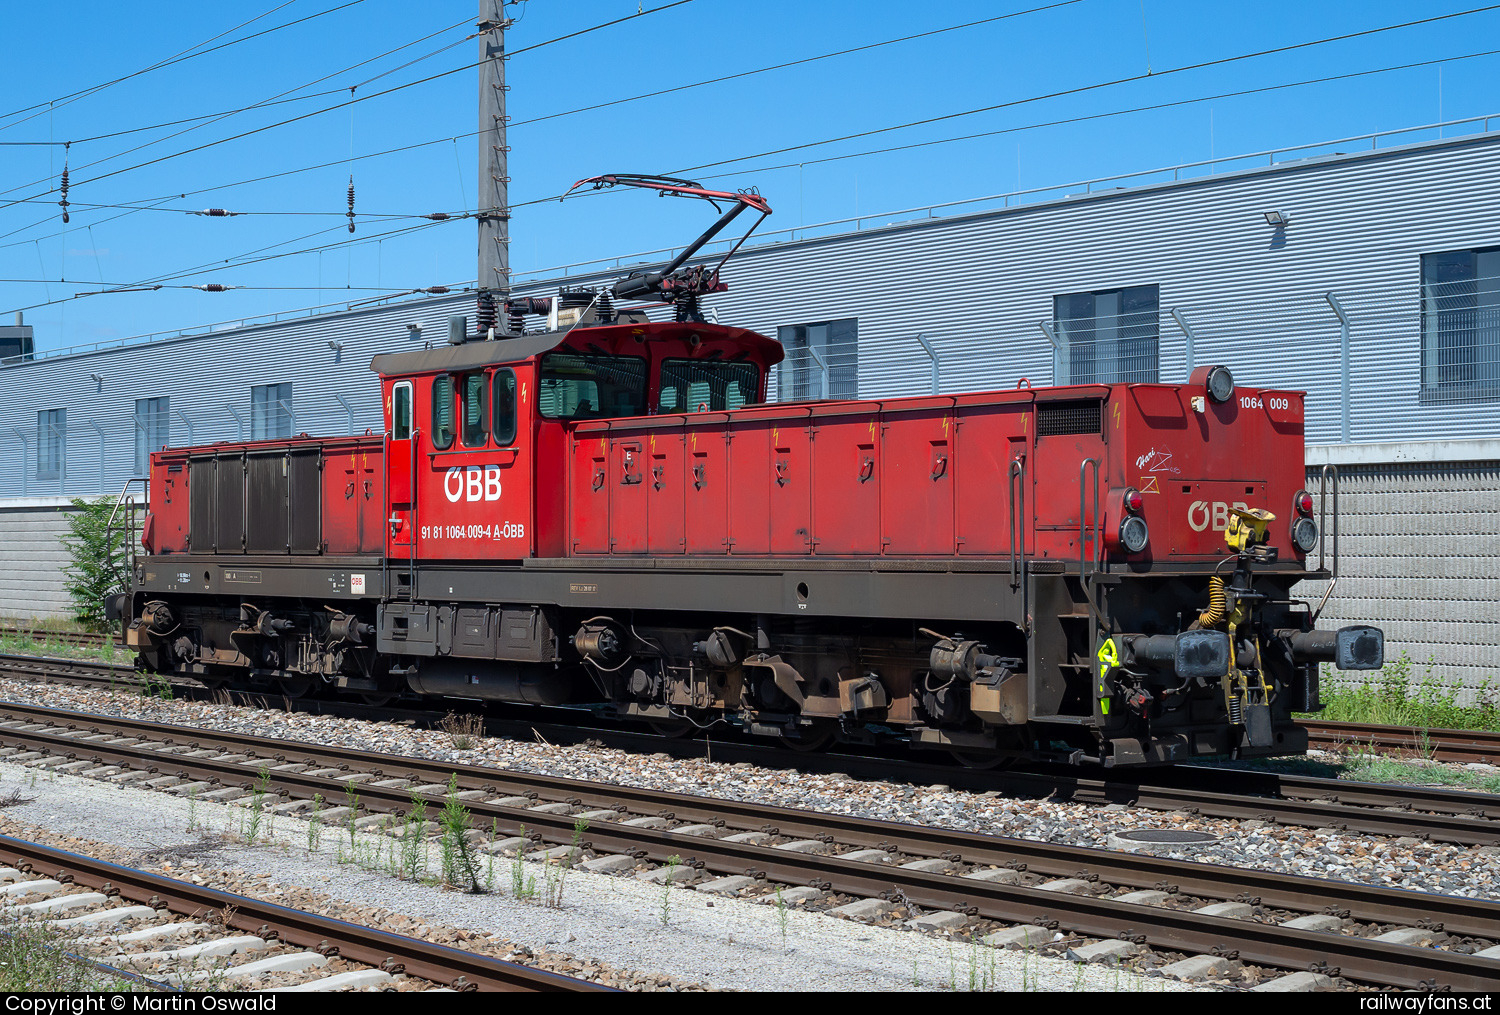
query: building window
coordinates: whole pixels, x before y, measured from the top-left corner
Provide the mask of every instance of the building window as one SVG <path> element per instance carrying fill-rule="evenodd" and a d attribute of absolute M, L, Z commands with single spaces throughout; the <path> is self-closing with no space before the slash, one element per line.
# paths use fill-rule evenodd
<path fill-rule="evenodd" d="M 858 319 L 843 320 L 779 327 L 778 338 L 787 354 L 779 368 L 778 397 L 781 401 L 824 398 L 849 399 L 858 398 Z"/>
<path fill-rule="evenodd" d="M 66 439 L 66 408 L 38 411 L 37 416 L 37 479 L 54 479 L 60 477 L 63 467 Z"/>
<path fill-rule="evenodd" d="M 292 383 L 286 383 L 252 386 L 252 439 L 257 440 L 285 438 L 292 436 L 293 422 L 292 395 Z"/>
<path fill-rule="evenodd" d="M 135 400 L 135 475 L 140 476 L 148 475 L 150 454 L 170 445 L 169 397 L 165 396 Z"/>
<path fill-rule="evenodd" d="M 1068 376 L 1056 378 L 1059 383 L 1155 383 L 1158 379 L 1158 322 L 1159 288 L 1154 285 L 1058 296 L 1054 298 L 1054 315 L 1057 338 L 1061 348 Z"/>
<path fill-rule="evenodd" d="M 1425 403 L 1457 403 L 1500 400 L 1500 247 L 1422 255 L 1422 367 L 1421 400 Z"/>

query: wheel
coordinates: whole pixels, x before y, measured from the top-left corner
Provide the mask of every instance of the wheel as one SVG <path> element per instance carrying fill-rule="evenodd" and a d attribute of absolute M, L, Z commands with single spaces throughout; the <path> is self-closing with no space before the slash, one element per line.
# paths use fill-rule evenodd
<path fill-rule="evenodd" d="M 277 687 L 280 693 L 289 698 L 303 698 L 309 694 L 313 686 L 313 681 L 311 677 L 306 675 L 288 675 L 277 680 Z"/>
<path fill-rule="evenodd" d="M 690 736 L 694 733 L 694 728 L 691 723 L 681 720 L 664 720 L 660 721 L 648 721 L 647 726 L 653 731 L 664 738 L 673 739 L 682 739 Z"/>
<path fill-rule="evenodd" d="M 974 770 L 1008 769 L 1014 766 L 1018 759 L 1010 756 L 985 754 L 958 750 L 952 750 L 948 752 L 962 767 Z"/>
<path fill-rule="evenodd" d="M 391 691 L 387 692 L 363 692 L 358 694 L 359 699 L 365 704 L 372 707 L 381 707 L 391 702 L 396 696 L 396 692 Z"/>
<path fill-rule="evenodd" d="M 813 728 L 794 738 L 789 736 L 781 738 L 781 743 L 789 749 L 801 753 L 810 753 L 822 750 L 829 746 L 833 741 L 835 737 L 834 731 L 830 729 L 821 729 Z"/>

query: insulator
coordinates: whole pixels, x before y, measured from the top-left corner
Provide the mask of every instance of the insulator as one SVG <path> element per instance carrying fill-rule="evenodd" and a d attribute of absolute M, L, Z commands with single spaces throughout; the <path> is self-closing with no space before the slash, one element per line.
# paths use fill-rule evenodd
<path fill-rule="evenodd" d="M 230 290 L 235 287 L 217 283 L 210 283 L 190 287 L 192 288 L 207 292 L 224 292 Z"/>
<path fill-rule="evenodd" d="M 437 212 L 420 216 L 423 218 L 435 221 L 441 221 L 449 219 L 451 216 L 447 213 Z"/>
<path fill-rule="evenodd" d="M 675 320 L 680 323 L 691 322 L 702 322 L 703 318 L 699 306 L 698 295 L 690 293 L 679 298 L 675 304 Z"/>
<path fill-rule="evenodd" d="M 348 230 L 351 234 L 355 232 L 354 212 L 355 204 L 355 189 L 352 174 L 351 174 L 347 192 L 347 197 L 348 209 L 347 216 L 349 220 L 348 226 Z"/>
<path fill-rule="evenodd" d="M 60 199 L 59 203 L 63 210 L 62 216 L 62 220 L 66 225 L 71 220 L 68 211 L 69 171 L 66 163 L 62 172 L 60 182 Z"/>
<path fill-rule="evenodd" d="M 478 330 L 481 335 L 487 334 L 490 329 L 497 324 L 497 311 L 493 295 L 487 291 L 479 291 L 477 298 L 477 322 Z"/>
<path fill-rule="evenodd" d="M 443 286 L 432 286 L 418 291 L 435 295 L 448 294 L 450 291 L 449 287 Z"/>
<path fill-rule="evenodd" d="M 225 209 L 221 208 L 210 208 L 194 213 L 202 216 L 211 217 L 228 217 L 239 213 L 232 213 Z"/>

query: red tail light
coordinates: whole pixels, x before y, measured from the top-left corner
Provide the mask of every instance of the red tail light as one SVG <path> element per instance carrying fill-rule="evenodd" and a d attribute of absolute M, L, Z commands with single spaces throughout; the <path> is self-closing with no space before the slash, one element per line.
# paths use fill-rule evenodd
<path fill-rule="evenodd" d="M 1132 514 L 1139 514 L 1143 510 L 1144 504 L 1144 499 L 1142 495 L 1137 489 L 1127 489 L 1123 497 L 1123 504 L 1126 510 Z"/>
<path fill-rule="evenodd" d="M 1313 512 L 1314 503 L 1311 494 L 1305 490 L 1297 492 L 1294 498 L 1294 507 L 1297 513 L 1306 516 L 1310 516 Z"/>

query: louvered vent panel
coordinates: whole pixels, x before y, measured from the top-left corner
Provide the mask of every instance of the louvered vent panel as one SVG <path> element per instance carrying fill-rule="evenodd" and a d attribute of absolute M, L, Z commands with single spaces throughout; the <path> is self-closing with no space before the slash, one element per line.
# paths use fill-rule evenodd
<path fill-rule="evenodd" d="M 1102 422 L 1102 401 L 1091 399 L 1080 401 L 1068 401 L 1039 404 L 1037 408 L 1037 437 L 1082 434 L 1097 434 L 1101 432 Z"/>

